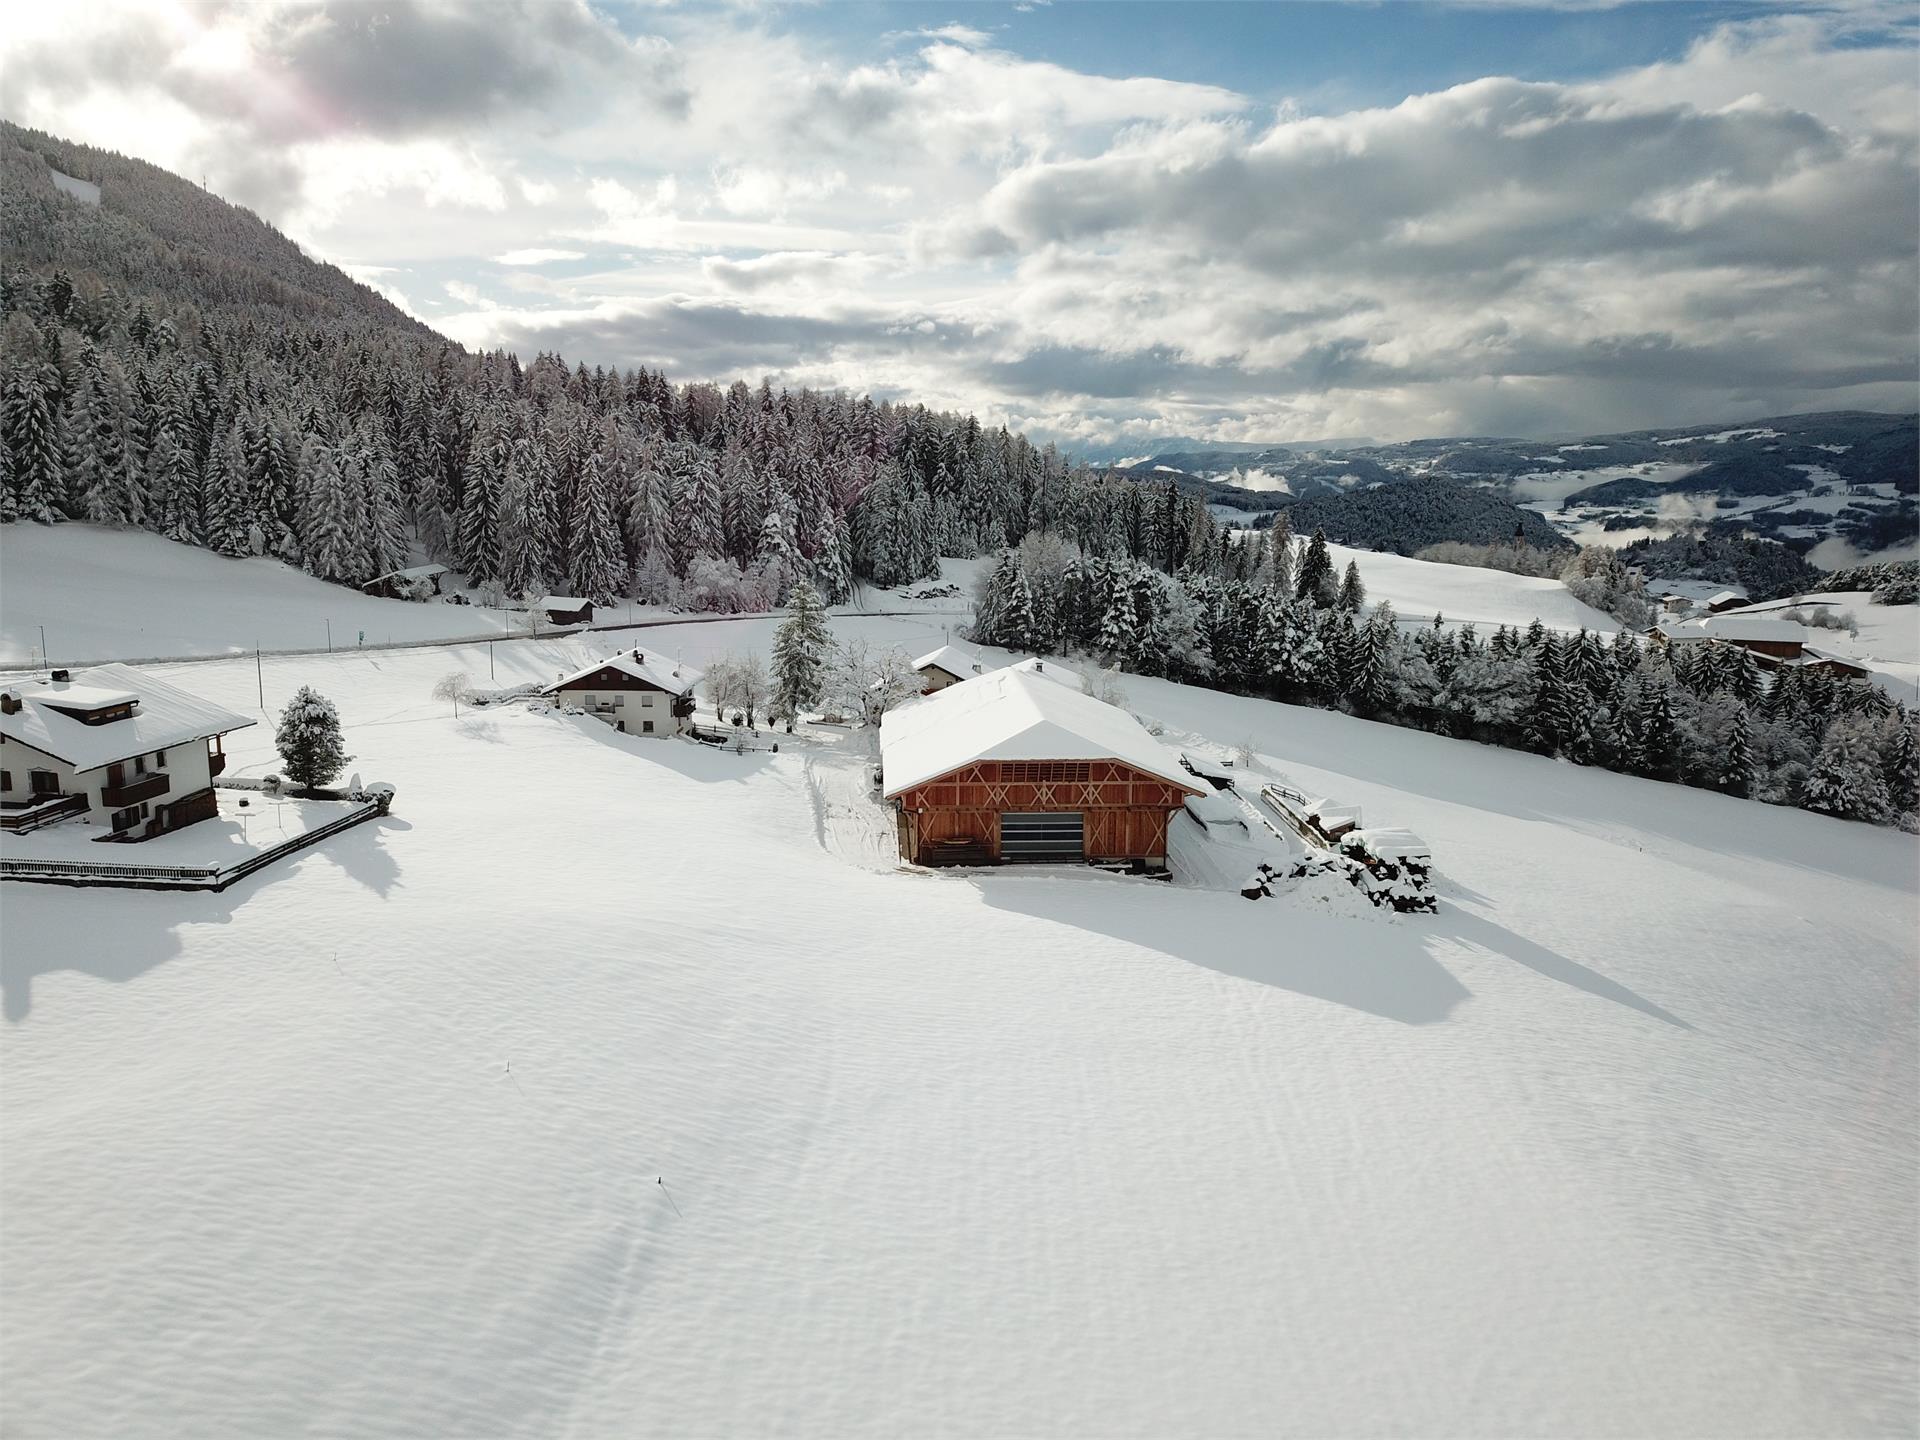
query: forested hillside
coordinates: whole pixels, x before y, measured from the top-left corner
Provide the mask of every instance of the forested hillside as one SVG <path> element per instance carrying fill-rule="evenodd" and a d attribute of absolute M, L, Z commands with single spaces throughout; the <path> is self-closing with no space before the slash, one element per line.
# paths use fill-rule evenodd
<path fill-rule="evenodd" d="M 1319 528 L 1335 541 L 1409 556 L 1428 546 L 1447 541 L 1481 545 L 1512 541 L 1518 533 L 1531 547 L 1572 550 L 1572 544 L 1535 511 L 1515 506 L 1502 492 L 1446 480 L 1421 478 L 1390 485 L 1316 496 L 1298 501 L 1290 509 L 1291 526 L 1302 534 Z"/>
<path fill-rule="evenodd" d="M 1001 548 L 1037 528 L 1061 534 L 1089 553 L 1122 555 L 1161 568 L 1217 569 L 1229 552 L 1204 505 L 1162 487 L 1101 478 L 972 417 L 836 394 L 669 382 L 657 373 L 569 367 L 559 356 L 474 355 L 422 327 L 331 267 L 315 263 L 262 221 L 150 166 L 9 128 L 0 295 L 4 407 L 0 412 L 0 518 L 52 523 L 68 517 L 148 529 L 228 555 L 276 554 L 324 579 L 355 585 L 422 557 L 451 562 L 475 585 L 512 597 L 559 591 L 721 610 L 766 609 L 804 578 L 835 600 L 859 578 L 890 586 L 937 573 L 937 557 Z M 97 204 L 57 189 L 47 162 L 101 188 Z"/>

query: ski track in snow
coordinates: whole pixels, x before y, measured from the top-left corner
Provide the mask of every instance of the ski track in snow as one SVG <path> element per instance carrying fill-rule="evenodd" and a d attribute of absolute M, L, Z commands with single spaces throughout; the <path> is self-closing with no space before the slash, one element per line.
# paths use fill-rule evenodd
<path fill-rule="evenodd" d="M 428 693 L 449 667 L 487 675 L 483 648 L 266 659 L 267 710 L 308 682 L 341 704 L 354 770 L 398 785 L 395 811 L 211 897 L 8 885 L 0 896 L 0 1154 L 7 1431 L 24 1435 L 1220 1434 L 1443 1433 L 1742 1435 L 1912 1432 L 1917 1404 L 1915 844 L 1911 837 L 1310 711 L 1129 677 L 1130 709 L 1223 745 L 1251 736 L 1265 766 L 1426 837 L 1450 897 L 1436 917 L 1355 914 L 1075 871 L 924 874 L 867 870 L 888 820 L 868 804 L 858 744 L 734 755 L 511 706 L 454 719 Z M 774 620 L 654 631 L 654 643 L 692 664 L 771 639 Z M 236 709 L 256 704 L 251 658 L 155 670 Z M 578 641 L 499 644 L 497 687 L 577 664 Z M 266 724 L 228 738 L 234 774 L 276 769 Z M 835 630 L 914 649 L 927 625 L 870 618 Z"/>

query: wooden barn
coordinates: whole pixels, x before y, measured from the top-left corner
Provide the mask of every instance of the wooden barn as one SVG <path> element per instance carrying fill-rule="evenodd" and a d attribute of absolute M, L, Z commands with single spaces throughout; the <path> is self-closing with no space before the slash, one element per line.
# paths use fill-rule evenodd
<path fill-rule="evenodd" d="M 901 855 L 918 865 L 1129 862 L 1140 868 L 1165 865 L 1169 819 L 1203 786 L 1127 712 L 1039 676 L 1008 669 L 979 676 L 910 702 L 884 717 L 881 732 L 883 790 L 896 805 Z"/>
<path fill-rule="evenodd" d="M 583 597 L 550 596 L 541 602 L 539 607 L 548 623 L 556 625 L 585 625 L 593 622 L 594 608 L 590 600 Z"/>

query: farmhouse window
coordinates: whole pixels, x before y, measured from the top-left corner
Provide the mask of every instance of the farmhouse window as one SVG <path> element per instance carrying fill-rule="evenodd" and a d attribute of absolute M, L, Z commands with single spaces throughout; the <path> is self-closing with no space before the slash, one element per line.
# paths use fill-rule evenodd
<path fill-rule="evenodd" d="M 30 774 L 30 787 L 33 794 L 40 795 L 55 795 L 59 793 L 59 777 L 55 772 L 44 770 L 32 770 Z"/>

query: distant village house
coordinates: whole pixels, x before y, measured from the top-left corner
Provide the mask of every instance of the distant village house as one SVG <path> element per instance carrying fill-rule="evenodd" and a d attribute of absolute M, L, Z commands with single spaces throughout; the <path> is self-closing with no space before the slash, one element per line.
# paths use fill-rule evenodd
<path fill-rule="evenodd" d="M 54 670 L 50 680 L 9 684 L 0 694 L 0 829 L 23 830 L 76 815 L 104 825 L 103 839 L 144 840 L 217 815 L 217 802 L 211 781 L 225 769 L 223 735 L 257 723 L 127 666 L 115 664 L 77 672 Z"/>
<path fill-rule="evenodd" d="M 943 645 L 937 649 L 919 657 L 912 662 L 913 669 L 922 677 L 922 694 L 932 694 L 982 673 L 982 664 L 967 652 L 951 645 Z"/>

